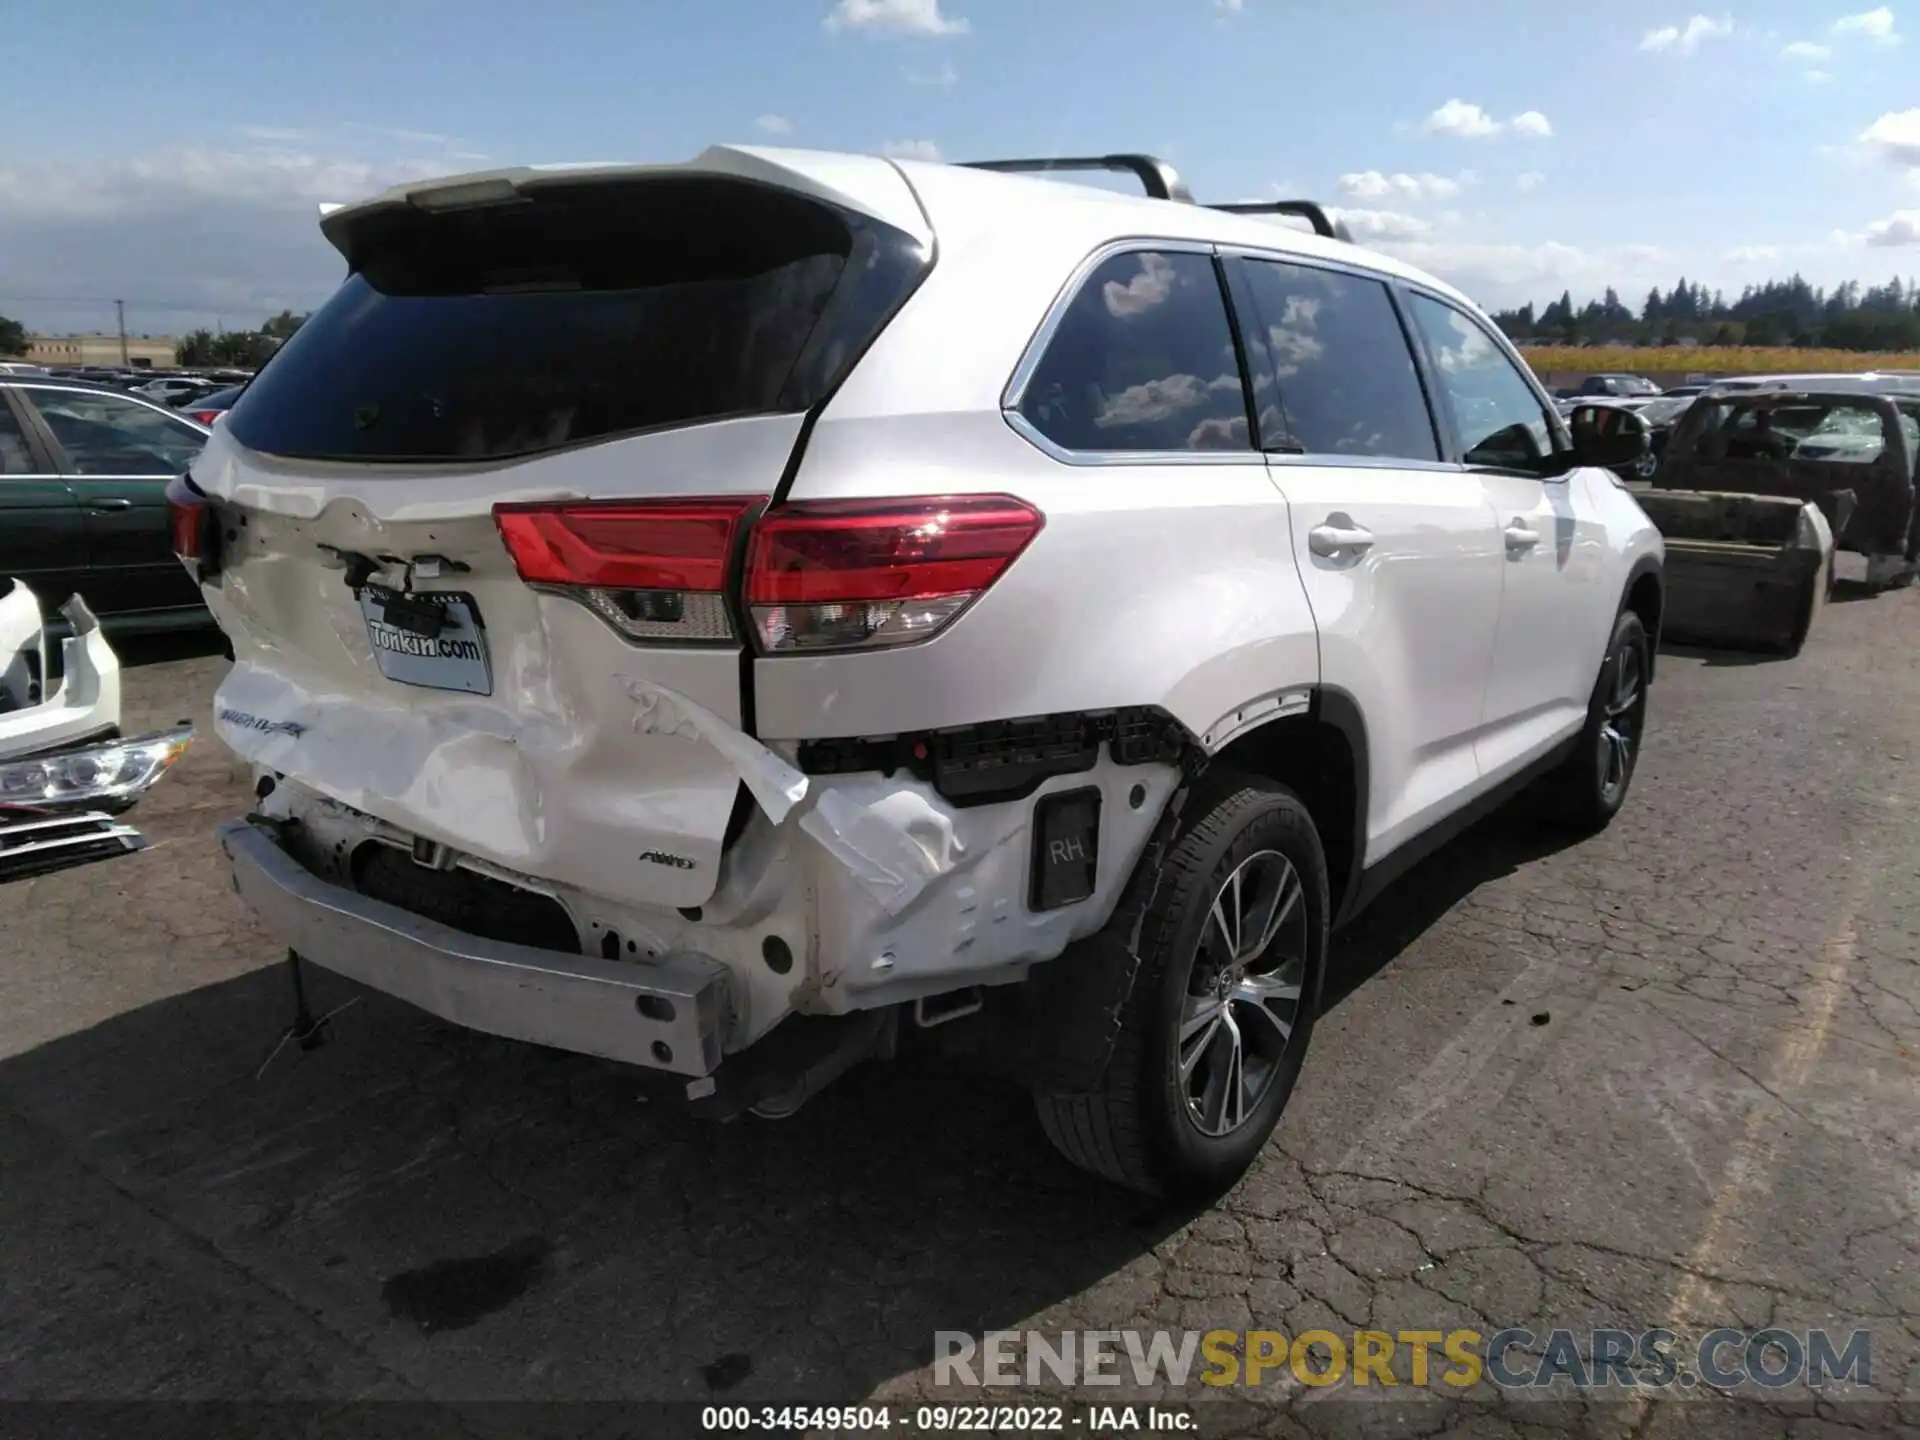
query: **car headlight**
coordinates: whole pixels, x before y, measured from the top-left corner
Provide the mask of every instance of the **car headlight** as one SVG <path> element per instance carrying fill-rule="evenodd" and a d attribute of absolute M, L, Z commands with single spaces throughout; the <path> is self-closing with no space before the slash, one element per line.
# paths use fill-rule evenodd
<path fill-rule="evenodd" d="M 193 727 L 186 727 L 0 764 L 0 807 L 35 808 L 130 801 L 153 785 L 184 754 L 194 739 Z"/>

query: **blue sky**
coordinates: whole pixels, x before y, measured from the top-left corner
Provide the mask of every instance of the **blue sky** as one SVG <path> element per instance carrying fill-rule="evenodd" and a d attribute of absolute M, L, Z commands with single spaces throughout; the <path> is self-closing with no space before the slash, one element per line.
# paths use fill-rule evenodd
<path fill-rule="evenodd" d="M 1682 274 L 1727 288 L 1797 269 L 1818 283 L 1920 274 L 1920 9 L 1813 0 L 1713 8 L 1629 0 L 1598 7 L 1543 0 L 1351 0 L 1331 5 L 1235 0 L 471 0 L 262 0 L 169 7 L 114 0 L 11 0 L 0 43 L 0 311 L 41 329 L 110 328 L 117 296 L 135 332 L 166 333 L 313 306 L 338 282 L 340 266 L 315 229 L 317 201 L 351 199 L 402 178 L 503 164 L 568 160 L 678 160 L 717 140 L 935 154 L 943 158 L 1140 148 L 1171 158 L 1203 199 L 1303 194 L 1345 207 L 1355 231 L 1499 305 L 1617 284 L 1631 304 Z"/>

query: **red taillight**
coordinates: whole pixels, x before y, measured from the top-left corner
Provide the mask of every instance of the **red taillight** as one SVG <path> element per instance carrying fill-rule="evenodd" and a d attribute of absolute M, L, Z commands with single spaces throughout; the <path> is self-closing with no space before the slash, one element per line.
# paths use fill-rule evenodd
<path fill-rule="evenodd" d="M 217 410 L 190 410 L 185 413 L 192 419 L 204 425 L 211 426 L 224 412 Z"/>
<path fill-rule="evenodd" d="M 207 497 L 191 487 L 185 476 L 176 476 L 169 481 L 165 491 L 169 512 L 169 526 L 172 548 L 177 557 L 203 582 L 217 570 L 219 551 L 219 520 L 212 503 Z"/>
<path fill-rule="evenodd" d="M 530 583 L 574 589 L 608 621 L 635 639 L 713 642 L 735 638 L 724 595 L 730 561 L 741 526 L 750 512 L 765 504 L 766 496 L 728 496 L 675 500 L 496 505 L 493 516 L 521 577 Z"/>
<path fill-rule="evenodd" d="M 999 577 L 1041 529 L 1045 518 L 1034 507 L 1004 494 L 903 499 L 802 502 L 769 511 L 755 526 L 749 542 L 745 596 L 762 648 L 772 651 L 833 649 L 909 643 L 935 634 Z"/>
<path fill-rule="evenodd" d="M 1044 525 L 1042 513 L 1011 496 L 982 496 L 805 502 L 777 507 L 752 520 L 767 496 L 737 496 L 671 500 L 497 505 L 494 518 L 522 580 L 572 591 L 614 626 L 633 639 L 713 644 L 737 639 L 726 594 L 741 531 L 749 523 L 744 595 L 761 649 L 772 652 L 887 646 L 925 639 L 948 624 L 1010 565 Z"/>

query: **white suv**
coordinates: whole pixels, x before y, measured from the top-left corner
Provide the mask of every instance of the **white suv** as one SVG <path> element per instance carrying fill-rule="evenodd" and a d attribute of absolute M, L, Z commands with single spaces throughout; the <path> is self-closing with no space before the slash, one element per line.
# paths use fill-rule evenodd
<path fill-rule="evenodd" d="M 1299 1072 L 1337 925 L 1434 841 L 1534 779 L 1569 822 L 1603 826 L 1625 798 L 1642 732 L 1663 592 L 1661 539 L 1605 466 L 1630 462 L 1645 438 L 1617 408 L 1566 421 L 1482 312 L 1445 284 L 1342 240 L 1316 206 L 1291 204 L 1320 234 L 1192 202 L 1165 167 L 1138 156 L 1079 162 L 1135 171 L 1148 196 L 968 167 L 783 150 L 715 148 L 683 166 L 518 169 L 417 184 L 323 215 L 351 278 L 262 371 L 173 492 L 175 544 L 233 645 L 216 727 L 258 770 L 256 813 L 221 830 L 239 891 L 294 953 L 465 1026 L 678 1074 L 699 1109 L 784 1115 L 836 1073 L 911 1036 L 1033 1089 L 1045 1129 L 1073 1161 L 1151 1191 L 1215 1189 L 1240 1173 L 1268 1136 Z"/>

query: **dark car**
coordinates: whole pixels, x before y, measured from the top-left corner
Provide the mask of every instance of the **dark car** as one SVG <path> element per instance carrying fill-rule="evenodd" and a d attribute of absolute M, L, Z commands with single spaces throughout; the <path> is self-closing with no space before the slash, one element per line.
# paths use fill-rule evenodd
<path fill-rule="evenodd" d="M 1674 427 L 1693 405 L 1696 397 L 1692 394 L 1680 395 L 1670 393 L 1634 407 L 1647 428 L 1649 436 L 1649 451 L 1631 467 L 1623 468 L 1622 478 L 1644 480 L 1654 475 L 1669 441 Z"/>
<path fill-rule="evenodd" d="M 1838 547 L 1868 557 L 1868 582 L 1876 587 L 1911 584 L 1920 555 L 1920 524 L 1916 513 L 1915 466 L 1920 454 L 1920 397 L 1851 387 L 1826 390 L 1765 390 L 1712 394 L 1695 399 L 1673 429 L 1654 481 L 1656 488 L 1786 496 L 1819 503 L 1832 517 L 1845 511 L 1838 498 L 1843 491 L 1852 495 L 1850 514 L 1834 535 Z"/>
<path fill-rule="evenodd" d="M 173 553 L 165 488 L 197 456 L 209 432 L 206 426 L 150 400 L 84 382 L 0 376 L 0 578 L 17 578 L 42 597 L 59 600 L 77 591 L 110 631 L 169 629 L 211 623 L 197 588 Z"/>
<path fill-rule="evenodd" d="M 199 423 L 211 427 L 221 415 L 230 409 L 246 388 L 244 384 L 213 391 L 179 406 L 180 412 Z"/>
<path fill-rule="evenodd" d="M 1623 373 L 1603 373 L 1586 376 L 1572 391 L 1570 398 L 1605 397 L 1658 397 L 1661 393 L 1659 387 L 1645 377 Z"/>

